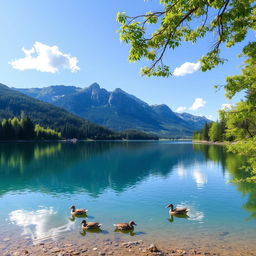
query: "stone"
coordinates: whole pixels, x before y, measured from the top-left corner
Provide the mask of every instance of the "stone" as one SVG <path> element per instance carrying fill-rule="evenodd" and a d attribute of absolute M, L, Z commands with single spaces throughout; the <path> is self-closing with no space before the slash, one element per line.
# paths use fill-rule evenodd
<path fill-rule="evenodd" d="M 51 249 L 52 254 L 53 253 L 57 253 L 61 251 L 59 248 L 55 247 L 56 248 Z"/>
<path fill-rule="evenodd" d="M 148 248 L 149 251 L 152 252 L 159 252 L 158 248 L 153 244 L 151 244 Z"/>
<path fill-rule="evenodd" d="M 93 247 L 93 251 L 97 251 L 99 249 L 95 247 L 94 249 Z"/>
<path fill-rule="evenodd" d="M 141 242 L 141 240 L 137 241 L 131 241 L 123 243 L 122 242 L 122 246 L 126 246 L 127 248 L 130 247 L 139 245 Z"/>
<path fill-rule="evenodd" d="M 70 243 L 68 244 L 64 244 L 64 247 L 72 247 L 72 244 Z"/>

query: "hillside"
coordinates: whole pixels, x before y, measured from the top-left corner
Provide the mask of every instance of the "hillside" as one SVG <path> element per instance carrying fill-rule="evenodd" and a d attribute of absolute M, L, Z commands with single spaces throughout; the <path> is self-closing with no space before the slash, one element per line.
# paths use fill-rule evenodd
<path fill-rule="evenodd" d="M 91 139 L 112 138 L 113 132 L 108 129 L 102 127 L 98 125 L 92 123 L 74 115 L 65 110 L 50 104 L 46 103 L 23 94 L 4 85 L 0 83 L 0 119 L 6 118 L 10 118 L 16 116 L 20 116 L 22 112 L 29 116 L 34 123 L 37 123 L 45 127 L 49 127 L 58 131 L 61 132 L 64 137 L 69 138 L 75 137 L 78 138 L 93 138 Z"/>
<path fill-rule="evenodd" d="M 102 88 L 96 83 L 95 83 L 84 89 L 78 87 L 58 85 L 43 88 L 21 89 L 16 89 L 25 94 L 30 96 L 66 109 L 67 110 L 77 115 L 93 122 L 107 127 L 116 131 L 127 130 L 139 130 L 156 133 L 163 137 L 188 137 L 192 135 L 193 131 L 200 129 L 204 126 L 205 123 L 210 121 L 204 117 L 195 116 L 185 113 L 181 114 L 173 112 L 167 105 L 150 105 L 134 96 L 118 88 L 111 92 L 107 91 L 106 89 Z"/>

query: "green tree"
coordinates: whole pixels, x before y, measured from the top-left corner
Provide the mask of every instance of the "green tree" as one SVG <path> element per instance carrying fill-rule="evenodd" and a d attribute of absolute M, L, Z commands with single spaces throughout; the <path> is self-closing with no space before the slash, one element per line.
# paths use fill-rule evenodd
<path fill-rule="evenodd" d="M 171 73 L 169 66 L 163 63 L 163 59 L 168 50 L 177 48 L 184 42 L 196 43 L 199 39 L 204 37 L 208 34 L 213 34 L 216 40 L 212 48 L 200 59 L 202 71 L 210 70 L 219 64 L 224 62 L 220 55 L 220 50 L 223 43 L 226 47 L 230 47 L 244 40 L 248 31 L 256 29 L 256 11 L 255 0 L 242 0 L 244 1 L 232 0 L 160 0 L 161 9 L 157 11 L 135 16 L 129 16 L 123 12 L 117 13 L 117 21 L 121 24 L 120 31 L 120 39 L 131 46 L 129 54 L 129 62 L 135 62 L 144 58 L 152 62 L 149 66 L 142 68 L 142 74 L 149 76 L 169 76 Z"/>
<path fill-rule="evenodd" d="M 214 142 L 218 141 L 222 141 L 222 135 L 221 126 L 219 122 L 213 122 L 210 129 L 209 130 L 209 137 L 210 141 Z"/>
<path fill-rule="evenodd" d="M 205 123 L 205 125 L 202 131 L 202 140 L 209 141 L 209 130 L 211 126 L 211 123 Z"/>

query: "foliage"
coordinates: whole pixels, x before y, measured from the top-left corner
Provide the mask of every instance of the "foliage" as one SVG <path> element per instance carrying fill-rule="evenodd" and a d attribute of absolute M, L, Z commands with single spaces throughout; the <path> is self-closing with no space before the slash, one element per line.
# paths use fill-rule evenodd
<path fill-rule="evenodd" d="M 215 142 L 221 142 L 225 140 L 226 136 L 226 125 L 224 121 L 216 121 L 218 122 L 206 123 L 204 127 L 204 128 L 200 130 L 195 132 L 193 135 L 193 140 L 199 140 Z"/>
<path fill-rule="evenodd" d="M 242 167 L 244 169 L 250 173 L 251 173 L 251 175 L 245 179 L 242 179 L 243 181 L 245 180 L 251 182 L 256 182 L 256 136 L 255 136 L 252 138 L 246 139 L 238 142 L 235 144 L 231 145 L 230 144 L 228 148 L 229 150 L 230 151 L 246 157 L 246 161 L 247 165 Z M 237 179 L 239 180 L 237 181 L 241 181 L 241 179 Z"/>
<path fill-rule="evenodd" d="M 202 65 L 200 70 L 204 71 L 212 69 L 217 65 L 224 62 L 220 55 L 220 50 L 223 43 L 226 47 L 230 47 L 244 40 L 249 30 L 255 30 L 256 27 L 255 22 L 256 13 L 255 0 L 245 0 L 241 1 L 231 0 L 189 0 L 185 1 L 179 0 L 175 1 L 171 0 L 160 0 L 161 10 L 132 17 L 123 12 L 117 13 L 117 20 L 121 26 L 119 31 L 120 35 L 120 39 L 131 46 L 129 54 L 129 62 L 135 62 L 144 58 L 152 62 L 148 67 L 144 67 L 141 71 L 143 75 L 152 76 L 161 76 L 165 77 L 171 75 L 170 66 L 163 64 L 163 59 L 168 49 L 174 49 L 180 46 L 184 42 L 196 43 L 199 39 L 204 37 L 208 34 L 212 34 L 216 39 L 213 46 L 200 61 Z M 249 44 L 245 49 L 252 48 Z"/>
<path fill-rule="evenodd" d="M 250 138 L 256 136 L 256 108 L 252 105 L 245 101 L 238 102 L 231 110 L 227 111 L 220 111 L 220 115 L 223 120 L 225 120 L 226 125 L 227 127 L 226 132 L 228 137 L 233 137 L 237 140 L 245 139 Z"/>
<path fill-rule="evenodd" d="M 60 139 L 61 137 L 61 133 L 55 131 L 49 128 L 44 128 L 39 125 L 38 124 L 34 125 L 30 118 L 25 116 L 23 113 L 20 119 L 19 118 L 15 117 L 11 119 L 3 119 L 0 123 L 0 140 L 34 140 L 34 139 L 38 140 L 45 139 L 49 140 L 54 139 Z"/>

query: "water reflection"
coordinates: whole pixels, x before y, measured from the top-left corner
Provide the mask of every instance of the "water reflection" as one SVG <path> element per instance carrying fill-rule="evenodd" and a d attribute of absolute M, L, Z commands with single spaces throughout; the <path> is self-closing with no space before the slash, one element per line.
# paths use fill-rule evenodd
<path fill-rule="evenodd" d="M 15 224 L 23 229 L 22 235 L 28 235 L 32 239 L 35 244 L 43 240 L 50 239 L 56 239 L 61 233 L 72 230 L 74 227 L 74 223 L 71 222 L 64 219 L 51 207 L 49 208 L 44 208 L 34 211 L 28 211 L 20 209 L 13 211 L 9 214 L 9 218 L 12 223 Z"/>
<path fill-rule="evenodd" d="M 196 168 L 197 169 L 193 169 L 191 174 L 196 183 L 196 184 L 198 188 L 203 188 L 205 184 L 206 184 L 208 179 L 207 178 L 207 177 L 200 169 Z"/>
<path fill-rule="evenodd" d="M 90 143 L 79 143 L 74 145 L 65 143 L 61 144 L 11 144 L 6 146 L 0 143 L 0 194 L 10 191 L 17 190 L 43 191 L 45 193 L 75 193 L 86 192 L 93 196 L 97 196 L 102 193 L 109 187 L 117 192 L 121 192 L 143 180 L 150 175 L 163 176 L 169 175 L 173 168 L 181 163 L 185 167 L 194 161 L 203 161 L 203 156 L 193 153 L 193 147 L 189 144 L 172 145 L 164 144 L 156 145 L 152 147 L 151 143 L 115 143 L 94 142 Z M 185 150 L 186 154 L 182 154 Z"/>
<path fill-rule="evenodd" d="M 180 214 L 178 215 L 170 215 L 170 216 L 167 220 L 172 223 L 172 221 L 173 223 L 175 218 L 180 219 L 187 219 L 190 217 L 186 214 Z"/>
<path fill-rule="evenodd" d="M 226 148 L 223 146 L 210 145 L 194 144 L 193 147 L 196 152 L 202 152 L 204 155 L 207 161 L 212 161 L 221 164 L 223 172 L 226 178 L 232 179 L 243 179 L 250 176 L 250 174 L 241 169 L 245 162 L 243 158 L 237 155 L 227 152 Z M 247 198 L 247 202 L 242 207 L 247 210 L 251 215 L 247 219 L 256 219 L 256 184 L 247 182 L 233 182 L 233 185 L 236 186 L 237 190 L 241 192 L 243 196 Z M 228 173 L 224 172 L 228 171 Z"/>
<path fill-rule="evenodd" d="M 168 178 L 175 170 L 180 179 L 190 178 L 192 177 L 198 189 L 205 188 L 208 183 L 208 177 L 202 168 L 202 164 L 207 162 L 207 166 L 220 164 L 224 177 L 239 178 L 244 178 L 248 174 L 239 168 L 243 163 L 243 159 L 233 154 L 227 152 L 223 146 L 194 144 L 177 144 L 156 142 L 152 143 L 146 142 L 126 142 L 88 142 L 75 144 L 65 143 L 0 143 L 0 196 L 10 192 L 31 191 L 40 192 L 46 194 L 76 194 L 85 193 L 95 198 L 99 196 L 109 189 L 113 190 L 118 194 L 131 188 L 150 177 L 157 177 Z M 233 184 L 247 199 L 243 207 L 250 213 L 250 218 L 256 218 L 256 184 L 244 183 Z M 190 217 L 189 220 L 196 219 L 202 220 L 204 218 L 203 213 L 197 213 Z M 20 212 L 17 216 L 21 216 Z"/>

